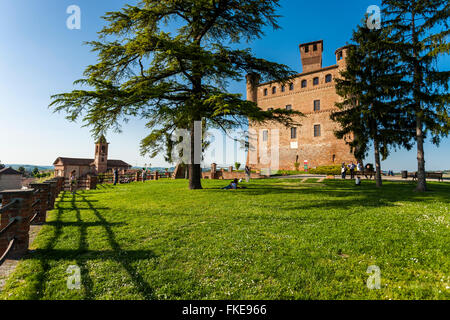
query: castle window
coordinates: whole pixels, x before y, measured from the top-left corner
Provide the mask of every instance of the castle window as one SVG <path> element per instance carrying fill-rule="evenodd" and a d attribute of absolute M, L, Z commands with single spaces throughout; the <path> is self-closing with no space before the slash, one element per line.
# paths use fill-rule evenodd
<path fill-rule="evenodd" d="M 307 86 L 307 80 L 302 80 L 301 85 L 302 88 L 306 88 Z"/>
<path fill-rule="evenodd" d="M 290 91 L 294 90 L 294 84 L 292 83 L 290 83 L 289 88 L 289 90 L 292 90 Z"/>
<path fill-rule="evenodd" d="M 104 154 L 105 151 L 106 150 L 104 144 L 101 149 Z"/>
<path fill-rule="evenodd" d="M 268 92 L 267 88 L 265 89 L 264 90 L 264 96 L 267 96 Z"/>
<path fill-rule="evenodd" d="M 291 105 L 287 105 L 286 108 L 286 110 L 292 110 L 292 106 Z"/>
<path fill-rule="evenodd" d="M 332 157 L 332 162 L 334 163 L 336 160 L 336 156 L 334 153 Z"/>
<path fill-rule="evenodd" d="M 320 100 L 314 100 L 314 111 L 320 111 Z"/>
<path fill-rule="evenodd" d="M 316 76 L 313 80 L 313 85 L 318 85 L 319 83 L 319 78 L 317 77 Z"/>
<path fill-rule="evenodd" d="M 284 92 L 285 92 L 285 85 L 282 85 L 281 87 L 281 91 Z"/>
<path fill-rule="evenodd" d="M 297 137 L 297 128 L 291 128 L 291 139 L 296 139 Z"/>
<path fill-rule="evenodd" d="M 327 74 L 325 78 L 325 82 L 328 83 L 332 81 L 332 75 L 331 74 Z"/>
<path fill-rule="evenodd" d="M 276 87 L 272 87 L 272 94 L 275 94 L 276 92 L 277 87 L 276 89 Z"/>
<path fill-rule="evenodd" d="M 263 140 L 264 142 L 268 141 L 268 130 L 264 130 L 263 133 Z"/>
<path fill-rule="evenodd" d="M 341 50 L 338 54 L 338 60 L 342 60 L 343 58 L 343 53 Z"/>
<path fill-rule="evenodd" d="M 320 137 L 321 135 L 321 126 L 319 125 L 314 125 L 314 137 Z"/>
<path fill-rule="evenodd" d="M 307 53 L 309 52 L 309 46 L 305 46 L 304 48 L 304 52 Z"/>
<path fill-rule="evenodd" d="M 102 156 L 101 161 L 104 162 L 104 158 Z"/>
<path fill-rule="evenodd" d="M 317 51 L 317 44 L 314 44 L 313 47 L 313 51 Z"/>
<path fill-rule="evenodd" d="M 268 108 L 268 111 L 273 111 L 275 109 L 272 108 Z"/>

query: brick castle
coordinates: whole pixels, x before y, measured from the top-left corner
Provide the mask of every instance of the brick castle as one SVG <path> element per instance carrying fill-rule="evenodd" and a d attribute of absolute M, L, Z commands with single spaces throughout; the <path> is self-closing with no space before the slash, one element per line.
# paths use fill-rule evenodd
<path fill-rule="evenodd" d="M 316 41 L 299 45 L 303 72 L 296 75 L 285 85 L 273 82 L 259 83 L 259 75 L 247 75 L 247 100 L 255 102 L 264 110 L 282 108 L 296 110 L 301 112 L 306 116 L 295 119 L 301 126 L 288 128 L 280 124 L 268 123 L 260 125 L 250 123 L 248 131 L 256 133 L 256 137 L 250 139 L 255 150 L 248 155 L 247 162 L 252 168 L 261 169 L 270 167 L 274 168 L 272 161 L 265 158 L 261 153 L 261 146 L 265 145 L 271 150 L 272 139 L 271 135 L 275 129 L 279 129 L 279 170 L 295 170 L 294 163 L 300 163 L 300 168 L 330 165 L 336 165 L 346 162 L 356 161 L 345 141 L 337 139 L 333 133 L 339 125 L 330 119 L 331 111 L 336 110 L 335 103 L 341 98 L 336 94 L 334 79 L 339 76 L 339 72 L 346 67 L 347 47 L 343 47 L 336 50 L 336 64 L 328 67 L 322 67 L 323 41 Z"/>

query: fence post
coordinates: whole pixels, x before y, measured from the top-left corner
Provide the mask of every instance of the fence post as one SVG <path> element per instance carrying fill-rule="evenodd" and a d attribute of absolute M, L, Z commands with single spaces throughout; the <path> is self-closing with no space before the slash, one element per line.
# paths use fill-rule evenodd
<path fill-rule="evenodd" d="M 155 173 L 155 180 L 159 180 L 159 173 L 157 170 Z"/>
<path fill-rule="evenodd" d="M 35 195 L 34 199 L 35 201 L 40 200 L 40 203 L 36 206 L 36 210 L 40 211 L 39 212 L 34 221 L 34 223 L 41 224 L 46 222 L 46 216 L 48 203 L 48 199 L 50 190 L 50 186 L 49 184 L 41 183 L 31 183 L 30 187 L 38 191 Z"/>
<path fill-rule="evenodd" d="M 0 237 L 0 255 L 3 254 L 12 239 L 15 239 L 14 245 L 10 252 L 14 255 L 21 255 L 27 252 L 29 244 L 29 237 L 30 221 L 32 210 L 32 204 L 34 192 L 33 188 L 28 190 L 7 190 L 0 192 L 3 197 L 2 200 L 2 207 L 4 207 L 13 200 L 18 199 L 20 202 L 13 206 L 8 208 L 3 212 L 1 213 L 0 226 L 0 231 L 10 223 L 15 220 L 17 221 Z"/>
<path fill-rule="evenodd" d="M 56 181 L 52 180 L 48 180 L 50 181 L 45 181 L 44 183 L 49 185 L 48 205 L 48 210 L 50 210 L 54 209 L 54 205 L 56 197 Z"/>

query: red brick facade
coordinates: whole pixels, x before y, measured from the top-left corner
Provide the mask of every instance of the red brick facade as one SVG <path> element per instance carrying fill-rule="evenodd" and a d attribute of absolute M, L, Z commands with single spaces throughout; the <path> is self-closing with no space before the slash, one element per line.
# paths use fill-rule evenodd
<path fill-rule="evenodd" d="M 250 152 L 246 163 L 253 168 L 261 169 L 270 167 L 273 169 L 277 167 L 275 161 L 267 159 L 265 161 L 261 149 L 263 144 L 270 150 L 277 139 L 273 140 L 277 128 L 279 132 L 279 170 L 295 170 L 294 162 L 300 163 L 300 168 L 304 168 L 304 162 L 307 161 L 309 168 L 326 165 L 335 165 L 345 162 L 356 161 L 345 141 L 337 139 L 333 133 L 339 125 L 330 119 L 331 111 L 336 109 L 335 104 L 339 98 L 335 90 L 334 78 L 339 77 L 339 72 L 344 68 L 347 51 L 346 47 L 336 50 L 337 65 L 322 68 L 322 61 L 323 41 L 318 41 L 300 45 L 301 58 L 303 66 L 303 72 L 295 76 L 291 81 L 292 85 L 288 83 L 284 86 L 280 83 L 259 83 L 258 75 L 247 75 L 247 100 L 254 101 L 264 110 L 271 108 L 276 109 L 292 108 L 303 113 L 305 117 L 295 118 L 301 125 L 291 129 L 278 124 L 268 124 L 262 125 L 250 124 L 249 128 L 250 136 L 254 132 L 256 136 L 250 138 L 252 144 L 255 148 L 254 152 Z"/>

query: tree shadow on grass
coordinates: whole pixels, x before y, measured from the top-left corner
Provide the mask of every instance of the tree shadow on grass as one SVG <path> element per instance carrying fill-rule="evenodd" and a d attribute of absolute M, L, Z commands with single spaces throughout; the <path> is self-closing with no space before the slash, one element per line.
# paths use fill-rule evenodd
<path fill-rule="evenodd" d="M 365 182 L 361 187 L 355 186 L 353 181 L 327 181 L 324 186 L 305 185 L 299 182 L 261 184 L 247 185 L 248 189 L 238 190 L 231 190 L 242 197 L 251 197 L 253 205 L 280 210 L 334 209 L 338 208 L 343 209 L 350 209 L 356 207 L 382 207 L 395 206 L 397 202 L 408 202 L 439 201 L 445 203 L 450 203 L 450 185 L 434 183 L 429 184 L 430 191 L 425 193 L 420 193 L 414 192 L 415 183 L 407 182 L 384 182 L 383 188 L 376 188 L 374 183 Z M 256 197 L 261 196 L 265 197 L 272 196 L 279 196 L 281 200 L 287 194 L 303 196 L 297 200 L 291 198 L 283 200 L 283 207 L 277 202 L 272 204 L 265 202 L 259 203 Z M 210 189 L 207 191 L 216 194 L 222 193 L 227 191 L 221 190 Z M 308 197 L 312 200 L 307 201 Z"/>
<path fill-rule="evenodd" d="M 62 208 L 57 201 L 55 207 L 57 211 L 55 220 L 46 224 L 54 227 L 54 231 L 53 236 L 49 239 L 44 248 L 35 250 L 27 255 L 24 259 L 36 260 L 40 261 L 41 268 L 39 272 L 36 276 L 37 282 L 34 289 L 35 295 L 32 299 L 42 299 L 45 289 L 45 282 L 49 275 L 51 268 L 50 262 L 55 261 L 60 261 L 75 260 L 81 271 L 81 277 L 84 288 L 84 299 L 94 299 L 95 297 L 93 290 L 94 285 L 89 273 L 88 263 L 92 260 L 112 260 L 121 264 L 130 277 L 134 285 L 145 299 L 154 299 L 154 291 L 140 274 L 136 270 L 132 265 L 132 261 L 153 259 L 157 256 L 150 250 L 123 250 L 116 240 L 111 227 L 126 224 L 124 223 L 110 223 L 100 214 L 98 210 L 88 198 L 81 193 L 71 196 L 72 208 Z M 87 228 L 101 226 L 105 229 L 112 250 L 89 250 L 88 241 Z M 78 226 L 80 234 L 78 247 L 70 250 L 53 249 L 63 233 L 63 227 Z M 85 203 L 94 214 L 99 221 L 94 222 L 83 222 L 81 211 L 86 209 L 77 207 L 77 198 L 82 198 L 81 202 Z M 65 210 L 75 211 L 77 222 L 68 222 L 60 221 Z M 66 192 L 63 192 L 61 199 L 66 199 Z"/>

